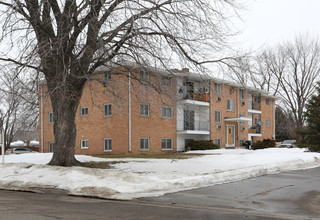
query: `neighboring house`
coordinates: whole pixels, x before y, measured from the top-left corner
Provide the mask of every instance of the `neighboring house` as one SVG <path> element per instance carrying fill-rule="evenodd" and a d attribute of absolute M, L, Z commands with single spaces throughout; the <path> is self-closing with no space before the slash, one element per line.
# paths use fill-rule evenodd
<path fill-rule="evenodd" d="M 82 96 L 76 117 L 77 135 L 75 154 L 98 154 L 107 153 L 116 154 L 148 152 L 167 152 L 184 151 L 187 143 L 192 140 L 211 140 L 221 147 L 232 148 L 241 146 L 244 141 L 249 140 L 255 141 L 269 138 L 274 140 L 275 132 L 274 116 L 275 106 L 275 97 L 268 95 L 265 91 L 245 86 L 221 79 L 205 77 L 192 73 L 187 69 L 167 71 L 157 70 L 150 68 L 142 71 L 134 67 L 126 69 L 119 67 L 112 70 L 101 69 L 94 74 L 94 79 L 87 83 Z M 47 87 L 44 82 L 40 87 L 39 97 L 40 123 L 39 133 L 40 151 L 45 152 L 52 152 L 54 148 L 54 139 L 53 130 L 54 116 L 47 91 Z M 130 72 L 130 78 L 120 73 L 124 71 Z M 149 81 L 153 86 L 148 85 Z M 143 84 L 139 83 L 138 78 Z"/>

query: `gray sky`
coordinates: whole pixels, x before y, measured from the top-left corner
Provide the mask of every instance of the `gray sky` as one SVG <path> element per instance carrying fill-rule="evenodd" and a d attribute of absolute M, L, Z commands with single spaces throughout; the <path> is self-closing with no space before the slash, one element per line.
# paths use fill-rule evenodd
<path fill-rule="evenodd" d="M 243 42 L 243 48 L 252 49 L 256 49 L 260 46 L 265 45 L 273 45 L 284 41 L 293 39 L 295 35 L 308 33 L 313 36 L 320 36 L 320 0 L 252 0 L 250 1 L 246 1 L 247 7 L 246 11 L 241 11 L 241 15 L 243 20 L 238 26 L 244 32 L 237 37 L 238 41 Z"/>

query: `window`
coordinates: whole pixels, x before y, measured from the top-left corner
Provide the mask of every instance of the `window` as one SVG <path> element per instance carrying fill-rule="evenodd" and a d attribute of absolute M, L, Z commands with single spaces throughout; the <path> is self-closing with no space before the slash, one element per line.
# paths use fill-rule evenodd
<path fill-rule="evenodd" d="M 141 103 L 140 106 L 140 115 L 143 116 L 149 116 L 149 104 L 145 104 Z"/>
<path fill-rule="evenodd" d="M 104 150 L 105 152 L 109 152 L 112 151 L 112 138 L 105 138 L 104 141 Z"/>
<path fill-rule="evenodd" d="M 215 94 L 220 95 L 221 95 L 221 84 L 217 83 L 215 83 L 214 88 L 214 90 Z"/>
<path fill-rule="evenodd" d="M 230 111 L 234 111 L 234 99 L 227 99 L 227 110 Z"/>
<path fill-rule="evenodd" d="M 54 116 L 53 112 L 49 112 L 49 123 L 54 123 Z"/>
<path fill-rule="evenodd" d="M 149 138 L 140 138 L 140 150 L 149 150 Z"/>
<path fill-rule="evenodd" d="M 245 143 L 244 139 L 240 139 L 240 146 L 243 146 L 244 142 Z"/>
<path fill-rule="evenodd" d="M 266 105 L 270 105 L 270 99 L 268 98 L 266 98 Z"/>
<path fill-rule="evenodd" d="M 266 120 L 266 127 L 270 127 L 270 119 L 268 117 Z"/>
<path fill-rule="evenodd" d="M 164 150 L 172 150 L 172 139 L 170 138 L 162 138 L 161 141 L 161 149 Z"/>
<path fill-rule="evenodd" d="M 215 141 L 215 145 L 219 146 L 220 148 L 221 146 L 221 139 L 220 138 L 216 138 Z"/>
<path fill-rule="evenodd" d="M 244 100 L 244 89 L 240 89 L 239 92 L 240 100 Z"/>
<path fill-rule="evenodd" d="M 112 71 L 110 70 L 111 71 L 104 72 L 103 79 L 105 81 L 110 81 L 112 78 Z"/>
<path fill-rule="evenodd" d="M 163 106 L 161 109 L 161 112 L 162 118 L 172 118 L 172 108 L 167 106 Z"/>
<path fill-rule="evenodd" d="M 148 73 L 143 70 L 141 70 L 140 73 L 140 81 L 148 82 L 149 80 L 149 73 Z"/>
<path fill-rule="evenodd" d="M 54 148 L 55 144 L 54 142 L 49 142 L 49 152 L 54 152 Z"/>
<path fill-rule="evenodd" d="M 88 107 L 81 107 L 80 110 L 80 115 L 83 116 L 87 116 L 88 114 Z"/>
<path fill-rule="evenodd" d="M 163 86 L 172 87 L 172 78 L 171 77 L 163 76 L 161 78 L 161 82 Z"/>
<path fill-rule="evenodd" d="M 256 126 L 259 125 L 260 120 L 261 121 L 259 117 L 255 118 L 255 124 Z"/>
<path fill-rule="evenodd" d="M 255 104 L 260 104 L 261 100 L 261 98 L 257 96 L 255 96 L 254 99 Z"/>
<path fill-rule="evenodd" d="M 81 140 L 81 149 L 87 149 L 88 147 L 88 140 L 87 139 L 85 140 Z"/>
<path fill-rule="evenodd" d="M 215 121 L 216 123 L 220 123 L 221 121 L 221 111 L 219 110 L 215 110 Z"/>
<path fill-rule="evenodd" d="M 112 116 L 112 104 L 105 104 L 104 107 L 104 116 Z"/>
<path fill-rule="evenodd" d="M 242 117 L 244 117 L 246 116 L 242 113 L 239 114 L 240 118 Z M 242 125 L 244 125 L 244 121 L 240 120 L 239 124 Z"/>

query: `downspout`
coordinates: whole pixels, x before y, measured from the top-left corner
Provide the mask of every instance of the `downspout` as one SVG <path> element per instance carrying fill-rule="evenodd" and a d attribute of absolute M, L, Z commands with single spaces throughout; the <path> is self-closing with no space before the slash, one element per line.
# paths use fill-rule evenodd
<path fill-rule="evenodd" d="M 239 117 L 239 99 L 238 101 L 239 97 L 238 93 L 239 89 L 240 88 L 236 89 L 236 99 L 237 109 L 237 113 L 236 117 Z M 237 139 L 236 139 L 238 143 L 239 137 L 239 130 L 240 126 L 239 125 L 240 121 L 237 121 Z M 237 145 L 235 142 L 235 147 Z"/>
<path fill-rule="evenodd" d="M 129 74 L 128 91 L 129 89 L 128 94 L 128 109 L 129 107 L 128 111 L 129 114 L 128 121 L 129 119 L 128 124 L 129 124 L 128 129 L 129 129 L 128 132 L 129 134 L 128 135 L 129 141 L 128 139 L 129 143 L 129 151 L 131 154 L 132 150 L 131 141 L 132 137 L 131 130 L 131 73 L 129 70 Z"/>
<path fill-rule="evenodd" d="M 275 141 L 275 98 L 273 101 L 273 123 L 272 121 L 273 129 L 273 138 Z"/>
<path fill-rule="evenodd" d="M 41 88 L 40 98 L 41 112 L 41 131 L 40 129 L 41 137 L 41 153 L 43 153 L 44 145 L 43 143 L 44 139 L 44 134 L 43 130 L 44 132 L 43 123 L 43 86 L 39 87 Z"/>

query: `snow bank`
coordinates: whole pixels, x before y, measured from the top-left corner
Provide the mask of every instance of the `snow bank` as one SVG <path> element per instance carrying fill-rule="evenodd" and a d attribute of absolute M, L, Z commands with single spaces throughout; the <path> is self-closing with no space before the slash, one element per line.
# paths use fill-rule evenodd
<path fill-rule="evenodd" d="M 116 159 L 105 159 L 81 155 L 77 155 L 77 159 L 81 161 L 121 161 L 126 163 L 116 163 L 113 169 L 92 169 L 80 167 L 73 167 L 69 168 L 61 167 L 55 167 L 44 165 L 50 161 L 52 154 L 39 154 L 9 155 L 5 156 L 6 164 L 2 165 L 0 176 L 0 187 L 5 189 L 34 188 L 41 187 L 67 190 L 70 194 L 79 195 L 86 195 L 118 199 L 129 199 L 148 196 L 158 196 L 166 193 L 179 191 L 240 180 L 266 174 L 276 173 L 293 170 L 304 169 L 320 166 L 320 153 L 308 153 L 301 149 L 288 149 L 277 148 L 253 151 L 245 150 L 226 150 L 198 151 L 195 153 L 204 155 L 179 160 L 163 159 L 136 159 L 132 158 Z"/>

